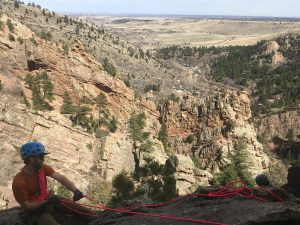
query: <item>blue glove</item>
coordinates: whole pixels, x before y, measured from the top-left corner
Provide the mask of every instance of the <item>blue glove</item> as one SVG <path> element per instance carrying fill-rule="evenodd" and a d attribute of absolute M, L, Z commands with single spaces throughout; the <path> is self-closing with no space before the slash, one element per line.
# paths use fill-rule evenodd
<path fill-rule="evenodd" d="M 53 195 L 51 196 L 47 199 L 48 203 L 53 204 L 55 205 L 60 203 L 61 202 L 61 198 L 60 197 L 56 195 Z"/>
<path fill-rule="evenodd" d="M 84 196 L 82 192 L 80 190 L 76 189 L 74 192 L 73 199 L 73 201 L 77 201 L 83 198 Z"/>

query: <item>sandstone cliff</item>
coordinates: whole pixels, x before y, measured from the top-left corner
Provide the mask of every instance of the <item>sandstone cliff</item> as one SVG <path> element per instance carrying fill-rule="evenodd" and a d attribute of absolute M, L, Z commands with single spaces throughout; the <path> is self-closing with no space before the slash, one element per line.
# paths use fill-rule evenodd
<path fill-rule="evenodd" d="M 274 138 L 277 137 L 282 139 L 286 139 L 289 132 L 291 130 L 294 135 L 293 139 L 298 140 L 299 140 L 300 128 L 300 122 L 299 117 L 300 113 L 299 110 L 293 110 L 291 111 L 281 112 L 268 115 L 262 116 L 261 117 L 256 119 L 257 127 L 257 132 L 265 146 L 266 150 L 270 150 L 271 151 L 275 149 L 276 148 L 276 144 L 274 144 Z"/>
<path fill-rule="evenodd" d="M 107 180 L 111 180 L 113 176 L 123 169 L 131 171 L 134 165 L 131 150 L 131 143 L 126 134 L 126 124 L 132 112 L 145 112 L 147 116 L 147 123 L 148 129 L 155 133 L 159 126 L 155 121 L 159 115 L 152 103 L 143 99 L 139 100 L 134 98 L 133 90 L 127 88 L 123 82 L 108 75 L 101 69 L 101 65 L 90 55 L 85 52 L 83 44 L 79 41 L 75 42 L 71 50 L 66 54 L 62 49 L 62 44 L 48 41 L 39 38 L 29 29 L 16 21 L 13 21 L 15 25 L 14 38 L 23 37 L 24 43 L 9 40 L 9 32 L 6 25 L 0 32 L 0 59 L 1 63 L 0 78 L 4 87 L 1 93 L 0 111 L 1 149 L 1 162 L 3 162 L 1 170 L 1 191 L 7 193 L 9 200 L 13 201 L 10 189 L 12 177 L 23 165 L 19 157 L 19 147 L 24 143 L 31 140 L 38 140 L 45 144 L 49 153 L 49 163 L 59 171 L 67 175 L 84 190 L 88 186 L 89 175 L 96 174 Z M 110 113 L 118 119 L 118 131 L 101 140 L 78 126 L 73 127 L 69 118 L 59 113 L 62 102 L 62 96 L 66 90 L 75 102 L 84 97 L 91 99 L 95 98 L 100 92 L 105 94 L 108 100 Z M 26 87 L 24 79 L 28 73 L 34 74 L 43 71 L 47 71 L 49 78 L 54 85 L 54 101 L 50 103 L 54 111 L 44 112 L 28 109 L 23 102 L 20 91 L 24 92 L 26 98 L 30 101 L 32 92 Z M 154 150 L 159 159 L 163 153 L 161 145 L 155 145 Z M 1 20 L 6 21 L 7 17 L 3 15 Z"/>
<path fill-rule="evenodd" d="M 255 128 L 250 121 L 251 115 L 249 95 L 245 92 L 227 91 L 215 92 L 215 96 L 202 101 L 190 95 L 181 96 L 181 100 L 178 102 L 169 101 L 161 111 L 163 120 L 167 125 L 172 149 L 177 153 L 194 157 L 199 158 L 201 162 L 200 169 L 196 174 L 201 174 L 197 181 L 207 185 L 212 178 L 211 174 L 218 172 L 221 166 L 229 162 L 229 153 L 234 152 L 234 144 L 238 141 L 242 139 L 245 145 L 245 149 L 248 153 L 251 170 L 254 175 L 268 169 L 269 159 L 264 152 L 261 144 L 257 140 Z M 189 137 L 191 141 L 186 141 Z M 204 175 L 202 171 L 207 171 Z"/>

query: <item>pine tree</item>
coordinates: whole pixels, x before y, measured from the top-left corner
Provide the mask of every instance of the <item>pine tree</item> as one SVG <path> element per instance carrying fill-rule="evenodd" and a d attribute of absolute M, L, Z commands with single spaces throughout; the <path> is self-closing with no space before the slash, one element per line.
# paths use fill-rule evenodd
<path fill-rule="evenodd" d="M 168 137 L 167 128 L 165 123 L 163 123 L 158 134 L 158 141 L 159 139 L 162 143 L 164 147 L 165 152 L 169 151 L 168 150 Z"/>
<path fill-rule="evenodd" d="M 110 132 L 114 133 L 116 131 L 117 127 L 117 121 L 115 117 L 113 117 L 108 126 L 108 127 L 110 131 Z"/>
<path fill-rule="evenodd" d="M 53 85 L 49 79 L 47 72 L 43 72 L 35 75 L 28 74 L 25 79 L 25 82 L 28 87 L 32 92 L 32 97 L 33 105 L 34 109 L 39 110 L 44 110 L 49 108 L 46 103 L 45 101 L 47 100 L 51 101 L 54 100 L 53 93 L 52 94 L 53 89 Z"/>
<path fill-rule="evenodd" d="M 71 120 L 77 125 L 85 125 L 86 120 L 87 116 L 88 113 L 91 112 L 91 108 L 87 107 L 89 106 L 84 106 L 77 104 L 74 108 L 74 112 L 72 116 L 71 115 Z"/>
<path fill-rule="evenodd" d="M 119 202 L 124 200 L 129 199 L 133 196 L 134 192 L 134 184 L 129 175 L 126 171 L 122 170 L 121 173 L 120 173 L 114 177 L 112 181 L 112 185 L 115 191 L 112 199 L 112 202 Z"/>
<path fill-rule="evenodd" d="M 98 110 L 98 115 L 99 113 L 98 121 L 100 127 L 102 123 L 106 123 L 106 120 L 108 116 L 107 107 L 108 104 L 107 99 L 104 93 L 103 94 L 102 92 L 97 95 L 96 99 L 95 99 Z"/>
<path fill-rule="evenodd" d="M 246 145 L 243 137 L 241 137 L 239 141 L 237 141 L 234 145 L 234 151 L 230 156 L 230 163 L 221 168 L 221 172 L 214 177 L 214 182 L 219 185 L 226 185 L 231 182 L 238 180 L 243 180 L 246 184 L 250 185 L 254 184 L 251 178 L 252 176 L 251 172 L 249 170 L 250 163 L 248 159 L 247 153 L 245 150 Z"/>
<path fill-rule="evenodd" d="M 145 115 L 144 113 L 138 114 L 133 113 L 130 117 L 129 122 L 129 128 L 130 138 L 132 139 L 133 143 L 133 148 L 132 152 L 134 157 L 135 165 L 135 175 L 138 181 L 140 178 L 140 167 L 141 153 L 150 150 L 153 144 L 149 139 L 150 133 L 144 131 L 145 123 Z"/>
<path fill-rule="evenodd" d="M 51 101 L 55 98 L 53 98 L 53 93 L 52 93 L 54 85 L 53 87 L 53 85 L 49 79 L 49 77 L 46 71 L 43 72 L 37 75 L 37 79 L 40 80 L 41 89 L 42 99 L 44 100 L 46 99 Z"/>
<path fill-rule="evenodd" d="M 64 114 L 73 114 L 75 111 L 75 109 L 73 105 L 70 97 L 68 93 L 69 92 L 65 92 L 63 96 L 63 103 L 61 109 L 61 113 Z"/>
<path fill-rule="evenodd" d="M 10 19 L 7 19 L 6 25 L 8 26 L 10 32 L 14 32 L 14 25 L 11 21 Z"/>

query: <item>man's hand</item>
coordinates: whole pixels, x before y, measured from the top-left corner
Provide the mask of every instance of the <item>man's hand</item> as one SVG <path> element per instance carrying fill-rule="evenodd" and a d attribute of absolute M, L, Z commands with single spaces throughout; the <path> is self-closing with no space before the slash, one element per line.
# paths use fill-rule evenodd
<path fill-rule="evenodd" d="M 60 197 L 56 195 L 53 195 L 49 197 L 47 201 L 49 202 L 47 203 L 54 204 L 55 205 L 60 203 L 61 202 L 61 198 Z"/>
<path fill-rule="evenodd" d="M 73 201 L 77 201 L 83 198 L 84 196 L 82 192 L 80 190 L 76 189 L 74 192 L 73 199 Z"/>

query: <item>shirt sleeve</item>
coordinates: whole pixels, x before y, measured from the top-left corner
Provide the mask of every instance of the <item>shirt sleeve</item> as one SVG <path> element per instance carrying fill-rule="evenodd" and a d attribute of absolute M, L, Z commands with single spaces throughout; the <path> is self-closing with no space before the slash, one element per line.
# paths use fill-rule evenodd
<path fill-rule="evenodd" d="M 26 185 L 24 183 L 20 182 L 13 182 L 12 187 L 14 196 L 16 200 L 19 204 L 21 204 L 26 201 L 28 200 L 28 194 L 26 190 Z"/>
<path fill-rule="evenodd" d="M 52 176 L 55 171 L 53 168 L 45 164 L 43 165 L 43 169 L 44 171 L 46 176 Z"/>

